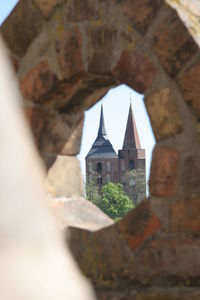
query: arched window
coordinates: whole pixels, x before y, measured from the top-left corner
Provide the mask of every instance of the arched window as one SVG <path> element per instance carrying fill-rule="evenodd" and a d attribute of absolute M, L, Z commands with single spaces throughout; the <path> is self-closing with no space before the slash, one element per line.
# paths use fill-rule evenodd
<path fill-rule="evenodd" d="M 102 179 L 101 175 L 98 175 L 97 182 L 98 184 L 102 184 Z"/>
<path fill-rule="evenodd" d="M 102 164 L 99 162 L 97 165 L 97 172 L 100 172 L 98 173 L 102 172 Z"/>
<path fill-rule="evenodd" d="M 107 162 L 107 172 L 110 172 L 111 170 L 111 166 L 110 162 Z"/>
<path fill-rule="evenodd" d="M 131 159 L 129 162 L 129 170 L 131 170 L 135 169 L 135 164 L 133 160 Z"/>
<path fill-rule="evenodd" d="M 110 181 L 110 176 L 111 175 L 107 174 L 106 179 L 107 183 L 111 182 Z"/>
<path fill-rule="evenodd" d="M 92 163 L 90 161 L 88 165 L 89 169 L 89 172 L 92 172 Z"/>

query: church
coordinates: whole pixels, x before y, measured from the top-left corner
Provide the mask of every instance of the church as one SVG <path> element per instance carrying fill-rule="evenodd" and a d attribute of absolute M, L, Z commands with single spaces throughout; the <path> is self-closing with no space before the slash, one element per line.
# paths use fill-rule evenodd
<path fill-rule="evenodd" d="M 128 194 L 132 199 L 132 195 L 130 195 L 130 191 L 131 185 L 134 185 L 134 181 L 130 181 L 130 178 L 127 177 L 128 172 L 135 170 L 142 170 L 145 178 L 145 165 L 146 161 L 145 154 L 145 149 L 141 149 L 141 147 L 138 133 L 131 103 L 130 105 L 127 122 L 122 149 L 118 151 L 118 155 L 115 151 L 110 141 L 107 136 L 105 125 L 103 109 L 103 105 L 101 103 L 101 108 L 99 126 L 97 136 L 90 150 L 85 158 L 86 162 L 86 182 L 90 182 L 94 177 L 96 184 L 100 190 L 102 186 L 110 182 L 117 183 L 121 183 L 126 194 Z"/>

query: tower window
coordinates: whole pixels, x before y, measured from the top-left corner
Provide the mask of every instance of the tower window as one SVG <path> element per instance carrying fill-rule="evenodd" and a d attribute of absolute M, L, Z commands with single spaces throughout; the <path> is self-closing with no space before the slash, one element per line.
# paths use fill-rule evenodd
<path fill-rule="evenodd" d="M 131 159 L 129 162 L 129 170 L 131 170 L 135 169 L 135 164 L 133 160 Z"/>
<path fill-rule="evenodd" d="M 106 179 L 107 183 L 111 182 L 110 181 L 110 176 L 111 175 L 107 174 Z"/>
<path fill-rule="evenodd" d="M 107 172 L 110 172 L 111 170 L 111 166 L 110 162 L 107 162 Z"/>
<path fill-rule="evenodd" d="M 102 164 L 99 162 L 97 165 L 97 172 L 100 172 L 98 173 L 102 172 Z"/>
<path fill-rule="evenodd" d="M 92 172 L 92 163 L 90 161 L 88 166 L 89 168 L 89 172 Z"/>

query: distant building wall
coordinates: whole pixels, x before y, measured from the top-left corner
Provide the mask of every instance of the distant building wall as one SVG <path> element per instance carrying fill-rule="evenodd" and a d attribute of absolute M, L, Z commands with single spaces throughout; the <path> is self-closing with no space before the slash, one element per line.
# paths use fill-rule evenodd
<path fill-rule="evenodd" d="M 136 198 L 137 198 L 136 192 L 134 189 L 134 183 L 129 181 L 131 181 L 131 180 L 130 176 L 128 174 L 130 171 L 139 169 L 144 171 L 143 177 L 144 176 L 143 180 L 146 182 L 145 174 L 146 170 L 146 166 L 145 151 L 144 149 L 123 149 L 118 151 L 119 161 L 119 180 L 123 185 L 123 189 L 126 194 L 137 204 Z M 146 188 L 146 184 L 143 189 L 143 194 L 145 195 Z"/>
<path fill-rule="evenodd" d="M 108 183 L 108 181 L 116 183 L 119 182 L 119 163 L 118 158 L 90 158 L 86 159 L 86 179 L 88 183 L 89 177 L 91 175 L 97 177 L 96 180 L 98 179 L 98 176 L 101 176 L 102 180 L 103 181 L 98 183 L 101 185 L 105 185 L 104 184 Z M 101 162 L 102 168 L 101 172 L 97 170 L 97 164 Z M 92 165 L 92 170 L 91 167 L 89 169 L 89 164 Z M 110 178 L 109 180 L 107 179 Z"/>

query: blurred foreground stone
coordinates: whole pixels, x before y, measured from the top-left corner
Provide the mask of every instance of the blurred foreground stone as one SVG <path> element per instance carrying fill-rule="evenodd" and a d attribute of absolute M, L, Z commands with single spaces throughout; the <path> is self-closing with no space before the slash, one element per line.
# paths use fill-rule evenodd
<path fill-rule="evenodd" d="M 67 227 L 74 227 L 88 230 L 95 231 L 114 224 L 113 220 L 111 219 L 105 214 L 96 206 L 89 201 L 83 198 L 66 198 L 62 197 L 60 198 L 51 198 L 50 201 L 52 209 L 58 223 L 59 228 L 63 229 Z"/>
<path fill-rule="evenodd" d="M 187 27 L 190 33 L 196 41 L 200 47 L 200 21 L 199 23 L 200 15 L 200 1 L 198 0 L 166 0 L 167 3 L 177 10 L 178 13 L 180 17 L 184 23 Z"/>
<path fill-rule="evenodd" d="M 5 300 L 12 300 L 16 299 L 25 300 L 39 300 L 43 299 L 54 300 L 64 300 L 68 299 L 79 300 L 90 300 L 94 299 L 91 289 L 87 281 L 80 273 L 70 254 L 69 250 L 64 244 L 60 234 L 56 229 L 42 186 L 44 179 L 44 172 L 29 131 L 17 102 L 20 98 L 16 82 L 13 74 L 6 58 L 6 52 L 0 39 L 0 60 L 1 64 L 0 73 L 0 137 L 1 141 L 0 154 L 1 157 L 0 168 L 0 263 L 1 267 L 0 272 L 0 299 Z"/>

